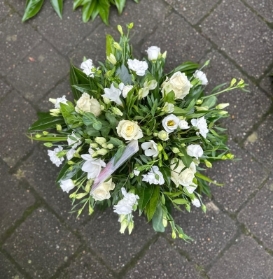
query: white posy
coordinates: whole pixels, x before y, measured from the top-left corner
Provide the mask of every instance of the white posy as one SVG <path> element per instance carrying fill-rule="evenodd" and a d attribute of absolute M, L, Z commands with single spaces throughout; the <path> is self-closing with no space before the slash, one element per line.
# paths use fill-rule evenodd
<path fill-rule="evenodd" d="M 122 105 L 121 98 L 120 100 L 121 91 L 120 89 L 115 87 L 113 83 L 112 83 L 110 87 L 111 88 L 104 88 L 104 92 L 106 93 L 101 96 L 104 97 L 114 102 L 118 105 Z"/>
<path fill-rule="evenodd" d="M 128 65 L 129 69 L 130 69 L 135 72 L 136 72 L 136 75 L 140 76 L 144 76 L 147 69 L 148 69 L 148 65 L 146 61 L 140 61 L 136 59 L 128 59 Z"/>
<path fill-rule="evenodd" d="M 54 148 L 54 150 L 48 150 L 48 155 L 50 158 L 51 162 L 57 166 L 58 168 L 61 165 L 64 159 L 63 157 L 60 158 L 56 155 L 63 150 L 63 147 L 61 146 L 56 147 L 58 148 Z"/>
<path fill-rule="evenodd" d="M 89 59 L 85 60 L 85 61 L 81 63 L 80 67 L 83 71 L 88 77 L 94 77 L 94 72 L 91 70 L 94 68 L 93 61 L 90 59 Z"/>
<path fill-rule="evenodd" d="M 114 190 L 115 186 L 115 183 L 112 182 L 112 178 L 109 179 L 109 180 L 100 184 L 96 189 L 91 192 L 91 196 L 95 199 L 93 200 L 101 201 L 107 199 L 109 199 L 111 195 L 110 194 L 110 190 Z"/>
<path fill-rule="evenodd" d="M 192 144 L 186 147 L 188 148 L 186 150 L 188 155 L 192 157 L 195 157 L 197 159 L 201 157 L 202 157 L 203 153 L 203 150 L 201 146 L 197 144 Z"/>
<path fill-rule="evenodd" d="M 63 95 L 62 97 L 54 99 L 52 98 L 49 99 L 49 101 L 53 103 L 55 107 L 55 109 L 60 109 L 60 103 L 67 104 L 67 101 L 66 96 Z"/>
<path fill-rule="evenodd" d="M 190 88 L 191 90 L 192 85 L 185 74 L 186 73 L 179 72 L 175 72 L 171 77 L 171 78 L 164 81 L 162 85 L 162 89 L 163 95 L 165 95 L 172 91 L 173 91 L 175 95 L 175 99 L 184 99 L 185 96 L 189 94 Z"/>
<path fill-rule="evenodd" d="M 142 181 L 148 182 L 150 184 L 162 185 L 166 182 L 165 181 L 163 177 L 163 174 L 162 174 L 157 166 L 153 166 L 149 172 L 145 175 L 141 176 L 143 177 Z"/>
<path fill-rule="evenodd" d="M 205 117 L 204 119 L 204 115 L 203 117 L 195 119 L 193 119 L 191 120 L 191 124 L 198 129 L 200 134 L 205 138 L 206 138 L 206 136 L 209 131 L 207 127 L 207 123 Z"/>
<path fill-rule="evenodd" d="M 118 135 L 126 140 L 130 140 L 129 141 L 133 140 L 137 140 L 143 137 L 143 133 L 142 131 L 136 122 L 131 121 L 127 120 L 121 120 L 118 124 L 118 126 L 116 127 Z"/>
<path fill-rule="evenodd" d="M 86 161 L 83 165 L 81 169 L 85 172 L 87 172 L 87 178 L 89 179 L 93 179 L 97 178 L 101 171 L 102 167 L 104 167 L 106 166 L 105 162 L 100 159 L 96 159 L 94 158 L 89 154 L 84 154 L 80 156 Z"/>
<path fill-rule="evenodd" d="M 178 128 L 180 120 L 178 117 L 173 114 L 171 114 L 167 116 L 162 120 L 162 124 L 166 132 L 169 133 L 173 132 Z"/>
<path fill-rule="evenodd" d="M 127 193 L 126 189 L 123 187 L 122 186 L 121 190 L 124 197 L 116 204 L 118 205 L 114 205 L 114 212 L 120 215 L 124 215 L 131 214 L 133 210 L 133 206 L 137 204 L 137 200 L 139 199 L 139 196 L 132 193 Z"/>
<path fill-rule="evenodd" d="M 148 59 L 151 60 L 157 60 L 160 54 L 160 48 L 156 46 L 153 46 L 149 47 L 146 51 L 148 55 Z"/>
<path fill-rule="evenodd" d="M 72 149 L 76 149 L 80 144 L 81 146 L 82 141 L 81 143 L 81 137 L 78 137 L 73 131 L 71 135 L 68 135 L 67 140 L 69 147 L 74 148 Z"/>
<path fill-rule="evenodd" d="M 203 85 L 207 85 L 208 83 L 208 81 L 205 73 L 199 70 L 196 70 L 194 74 L 193 75 L 194 77 L 198 79 L 201 83 Z"/>
<path fill-rule="evenodd" d="M 150 142 L 145 142 L 141 144 L 142 149 L 143 149 L 146 156 L 150 156 L 154 157 L 158 156 L 159 150 L 158 152 L 157 144 L 152 140 L 148 141 Z"/>
<path fill-rule="evenodd" d="M 75 186 L 74 181 L 73 183 L 72 179 L 68 179 L 66 180 L 61 180 L 60 185 L 60 186 L 64 192 L 70 193 L 68 192 L 73 189 Z"/>

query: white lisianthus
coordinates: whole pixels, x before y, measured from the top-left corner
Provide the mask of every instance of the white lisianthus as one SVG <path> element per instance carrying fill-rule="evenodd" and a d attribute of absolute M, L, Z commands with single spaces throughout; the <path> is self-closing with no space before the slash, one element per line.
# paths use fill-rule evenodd
<path fill-rule="evenodd" d="M 75 149 L 82 143 L 81 141 L 81 137 L 78 137 L 73 131 L 72 134 L 67 137 L 67 139 L 68 145 L 74 149 Z"/>
<path fill-rule="evenodd" d="M 203 117 L 195 119 L 193 119 L 191 120 L 191 124 L 198 129 L 200 134 L 205 138 L 206 138 L 206 136 L 209 131 L 207 127 L 207 123 L 205 117 L 204 119 L 204 115 Z"/>
<path fill-rule="evenodd" d="M 114 212 L 120 215 L 124 215 L 131 214 L 133 210 L 133 208 L 137 203 L 138 198 L 139 200 L 139 196 L 132 193 L 127 193 L 127 192 L 123 186 L 121 189 L 124 198 L 117 203 L 117 205 L 114 205 Z"/>
<path fill-rule="evenodd" d="M 146 51 L 148 55 L 148 59 L 151 60 L 157 60 L 160 54 L 160 48 L 156 46 L 153 46 L 149 47 Z"/>
<path fill-rule="evenodd" d="M 148 65 L 146 61 L 140 61 L 136 59 L 128 59 L 128 61 L 127 61 L 129 69 L 137 73 L 135 74 L 139 76 L 144 76 L 147 69 L 148 69 Z"/>
<path fill-rule="evenodd" d="M 163 141 L 167 141 L 169 139 L 169 135 L 166 131 L 162 130 L 159 132 L 158 131 L 158 135 L 157 135 L 159 139 L 161 139 Z"/>
<path fill-rule="evenodd" d="M 154 90 L 157 86 L 157 81 L 155 80 L 148 80 L 150 81 L 145 81 L 143 86 L 146 88 L 148 88 L 148 90 Z"/>
<path fill-rule="evenodd" d="M 162 174 L 157 166 L 153 166 L 149 172 L 145 175 L 141 176 L 143 177 L 142 181 L 148 182 L 150 184 L 162 185 L 166 182 L 165 181 L 163 177 L 163 174 Z"/>
<path fill-rule="evenodd" d="M 203 153 L 203 150 L 201 146 L 197 144 L 192 144 L 186 147 L 188 148 L 186 150 L 188 155 L 192 157 L 195 157 L 197 159 L 201 157 L 202 157 Z"/>
<path fill-rule="evenodd" d="M 208 83 L 208 81 L 205 73 L 199 70 L 198 71 L 197 69 L 193 75 L 194 77 L 200 81 L 202 85 L 207 85 Z"/>
<path fill-rule="evenodd" d="M 68 192 L 73 189 L 75 186 L 74 182 L 70 179 L 66 179 L 68 180 L 61 180 L 60 182 L 60 186 L 64 192 L 70 193 Z"/>
<path fill-rule="evenodd" d="M 162 85 L 162 89 L 163 95 L 165 95 L 172 91 L 173 91 L 175 95 L 175 99 L 184 99 L 185 96 L 189 94 L 190 89 L 192 86 L 192 85 L 185 74 L 186 73 L 179 72 L 175 72 L 169 80 L 167 77 L 166 81 L 164 81 Z"/>
<path fill-rule="evenodd" d="M 187 121 L 182 119 L 182 120 L 179 121 L 179 125 L 180 129 L 185 130 L 185 129 L 189 129 L 190 128 Z"/>
<path fill-rule="evenodd" d="M 50 158 L 51 162 L 57 166 L 58 168 L 61 165 L 64 159 L 63 157 L 60 158 L 56 155 L 63 150 L 63 147 L 61 146 L 56 147 L 58 148 L 54 148 L 54 150 L 48 150 L 48 155 Z"/>
<path fill-rule="evenodd" d="M 80 156 L 86 161 L 83 165 L 81 169 L 83 170 L 81 171 L 87 172 L 87 178 L 90 179 L 95 179 L 100 174 L 102 167 L 106 167 L 106 163 L 100 159 L 96 159 L 92 157 L 92 155 L 93 152 L 91 148 L 89 148 L 89 151 L 91 154 L 84 154 Z"/>
<path fill-rule="evenodd" d="M 122 90 L 122 95 L 125 99 L 126 98 L 128 94 L 133 87 L 132 85 L 124 85 L 121 90 Z"/>
<path fill-rule="evenodd" d="M 163 107 L 162 110 L 164 112 L 168 113 L 172 113 L 174 110 L 174 104 L 173 104 L 166 102 Z"/>
<path fill-rule="evenodd" d="M 49 99 L 50 102 L 54 104 L 55 108 L 56 109 L 60 109 L 60 103 L 67 104 L 67 101 L 66 96 L 63 95 L 62 97 L 54 99 L 52 98 Z"/>
<path fill-rule="evenodd" d="M 131 121 L 127 120 L 121 120 L 118 124 L 118 126 L 116 127 L 118 135 L 126 140 L 137 140 L 143 137 L 143 135 L 142 131 L 136 122 Z"/>
<path fill-rule="evenodd" d="M 91 191 L 91 196 L 95 199 L 93 200 L 101 201 L 107 199 L 109 199 L 111 197 L 110 192 L 110 190 L 114 190 L 115 186 L 115 183 L 112 182 L 112 178 L 105 182 L 101 183 L 95 190 Z"/>
<path fill-rule="evenodd" d="M 90 59 L 89 59 L 85 60 L 85 61 L 81 63 L 80 67 L 83 71 L 88 77 L 94 77 L 94 72 L 91 70 L 94 68 L 93 61 Z"/>
<path fill-rule="evenodd" d="M 112 83 L 110 87 L 111 88 L 104 88 L 104 92 L 106 93 L 101 96 L 104 97 L 105 97 L 110 100 L 114 102 L 118 105 L 122 105 L 121 98 L 120 100 L 121 91 L 120 89 L 115 87 L 113 83 Z"/>
<path fill-rule="evenodd" d="M 194 185 L 193 180 L 195 176 L 196 171 L 196 167 L 193 161 L 188 169 L 186 167 L 183 162 L 183 161 L 176 158 L 173 158 L 171 162 L 171 179 L 175 184 L 177 188 L 180 185 L 186 186 L 188 190 L 191 194 L 195 189 L 197 187 L 191 187 L 191 185 Z"/>
<path fill-rule="evenodd" d="M 198 198 L 195 197 L 195 198 L 191 200 L 191 203 L 196 207 L 200 207 L 201 205 L 201 204 Z"/>
<path fill-rule="evenodd" d="M 149 88 L 145 87 L 143 88 L 141 88 L 138 93 L 138 98 L 139 100 L 145 98 L 149 93 Z"/>
<path fill-rule="evenodd" d="M 158 156 L 159 150 L 158 152 L 157 144 L 152 140 L 148 141 L 150 142 L 145 142 L 141 144 L 142 149 L 143 149 L 146 156 L 150 156 L 154 157 Z"/>
<path fill-rule="evenodd" d="M 180 120 L 180 119 L 173 114 L 171 114 L 167 116 L 162 120 L 162 124 L 167 133 L 170 133 L 175 131 L 178 127 Z"/>
<path fill-rule="evenodd" d="M 76 151 L 75 149 L 71 148 L 72 149 L 68 150 L 66 154 L 67 160 L 71 160 L 73 157 Z"/>

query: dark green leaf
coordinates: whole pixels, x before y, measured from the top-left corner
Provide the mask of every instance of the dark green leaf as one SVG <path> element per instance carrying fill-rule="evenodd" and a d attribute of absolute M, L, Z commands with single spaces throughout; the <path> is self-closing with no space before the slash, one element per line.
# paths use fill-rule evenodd
<path fill-rule="evenodd" d="M 109 0 L 99 0 L 98 8 L 99 12 L 99 14 L 101 18 L 106 25 L 108 25 L 108 21 L 109 15 L 110 5 Z"/>
<path fill-rule="evenodd" d="M 82 18 L 83 22 L 88 22 L 92 14 L 92 13 L 96 12 L 97 1 L 95 0 L 91 0 L 85 4 L 82 9 Z"/>
<path fill-rule="evenodd" d="M 158 200 L 160 197 L 160 187 L 158 186 L 154 186 L 154 190 L 151 198 L 146 207 L 146 212 L 148 221 L 150 221 L 153 217 L 156 210 L 157 204 L 158 204 Z"/>
<path fill-rule="evenodd" d="M 215 106 L 215 105 L 217 101 L 217 97 L 213 96 L 210 97 L 205 99 L 205 100 L 202 104 L 201 106 L 203 107 L 207 107 L 210 108 L 214 106 Z"/>
<path fill-rule="evenodd" d="M 55 128 L 57 123 L 61 125 L 65 123 L 64 122 L 63 117 L 58 117 L 52 116 L 48 113 L 40 113 L 39 115 L 39 119 L 31 125 L 31 126 L 28 130 L 29 132 L 34 131 L 40 131 L 45 130 L 51 128 Z"/>
<path fill-rule="evenodd" d="M 81 97 L 82 93 L 82 92 L 73 87 L 74 85 L 77 86 L 80 84 L 89 84 L 89 81 L 87 76 L 80 70 L 75 67 L 71 64 L 70 67 L 70 82 L 73 95 L 74 99 L 77 100 Z"/>
<path fill-rule="evenodd" d="M 187 153 L 185 148 L 183 147 L 181 147 L 179 148 L 181 152 L 182 152 L 184 156 L 181 156 L 181 159 L 184 164 L 187 168 L 189 168 L 191 163 L 192 163 L 193 160 L 192 157 L 190 157 Z"/>
<path fill-rule="evenodd" d="M 116 138 L 112 137 L 110 137 L 109 143 L 113 144 L 114 146 L 118 146 L 123 145 L 123 142 L 120 140 Z"/>
<path fill-rule="evenodd" d="M 60 18 L 62 18 L 63 4 L 63 0 L 50 0 L 51 2 L 51 4 L 54 9 Z"/>
<path fill-rule="evenodd" d="M 119 14 L 121 14 L 125 6 L 126 0 L 115 0 L 115 4 L 118 10 Z"/>
<path fill-rule="evenodd" d="M 138 190 L 139 200 L 138 205 L 140 210 L 143 210 L 146 206 L 147 204 L 150 200 L 152 196 L 154 190 L 154 186 L 150 185 L 152 186 L 145 187 L 141 187 L 139 191 Z"/>
<path fill-rule="evenodd" d="M 163 225 L 163 211 L 161 206 L 159 205 L 158 205 L 155 212 L 153 217 L 152 220 L 153 229 L 158 232 L 163 232 L 165 231 L 165 227 Z"/>
<path fill-rule="evenodd" d="M 106 118 L 110 124 L 111 127 L 113 128 L 117 127 L 118 123 L 118 121 L 113 114 L 112 114 L 108 112 L 106 112 L 105 115 Z"/>
<path fill-rule="evenodd" d="M 24 14 L 22 20 L 23 22 L 36 15 L 40 10 L 43 4 L 44 0 L 28 0 L 27 3 Z"/>

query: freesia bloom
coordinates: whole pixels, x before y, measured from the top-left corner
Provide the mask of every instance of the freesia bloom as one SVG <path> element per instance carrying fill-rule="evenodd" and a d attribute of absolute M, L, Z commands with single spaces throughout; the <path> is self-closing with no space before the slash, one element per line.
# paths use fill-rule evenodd
<path fill-rule="evenodd" d="M 162 120 L 162 124 L 167 133 L 170 133 L 175 131 L 178 127 L 180 120 L 180 119 L 173 114 L 171 114 L 167 116 Z"/>
<path fill-rule="evenodd" d="M 110 87 L 111 88 L 104 88 L 104 92 L 106 93 L 101 96 L 105 97 L 110 100 L 115 102 L 118 105 L 122 105 L 121 98 L 120 100 L 121 91 L 120 89 L 115 87 L 113 83 L 112 83 Z"/>
<path fill-rule="evenodd" d="M 150 142 L 145 142 L 141 144 L 142 149 L 143 149 L 146 156 L 151 156 L 156 157 L 158 154 L 159 153 L 157 148 L 157 144 L 152 140 L 148 141 Z"/>
<path fill-rule="evenodd" d="M 59 158 L 57 155 L 59 152 L 63 150 L 63 147 L 61 146 L 59 146 L 53 150 L 48 150 L 48 155 L 50 158 L 51 162 L 57 166 L 58 167 L 60 166 L 64 159 L 63 157 Z"/>
<path fill-rule="evenodd" d="M 201 158 L 203 154 L 203 150 L 201 146 L 197 144 L 192 144 L 186 147 L 188 148 L 186 150 L 188 155 L 192 157 L 195 157 L 197 160 L 200 156 Z"/>
<path fill-rule="evenodd" d="M 148 65 L 146 61 L 140 61 L 136 59 L 128 59 L 128 65 L 129 69 L 130 69 L 135 72 L 139 76 L 144 76 L 147 69 L 148 69 Z"/>
<path fill-rule="evenodd" d="M 194 77 L 198 79 L 201 83 L 203 85 L 207 85 L 208 83 L 208 81 L 205 73 L 199 70 L 196 70 L 194 74 L 193 75 Z"/>
<path fill-rule="evenodd" d="M 116 127 L 118 135 L 126 140 L 137 140 L 143 137 L 143 135 L 142 131 L 136 122 L 131 121 L 127 120 L 121 120 L 118 124 L 118 126 Z"/>
<path fill-rule="evenodd" d="M 67 101 L 66 96 L 63 95 L 62 97 L 54 99 L 52 98 L 49 99 L 49 101 L 53 103 L 55 107 L 55 109 L 60 109 L 60 103 L 67 104 Z"/>
<path fill-rule="evenodd" d="M 148 59 L 151 60 L 157 60 L 160 54 L 160 48 L 156 46 L 153 46 L 149 47 L 146 51 L 148 55 Z"/>
<path fill-rule="evenodd" d="M 95 179 L 100 174 L 102 167 L 104 167 L 106 166 L 105 162 L 100 159 L 96 159 L 91 156 L 91 154 L 84 154 L 80 156 L 86 161 L 83 165 L 81 169 L 85 172 L 87 172 L 87 178 L 90 179 Z M 89 151 L 91 151 L 90 148 Z"/>
<path fill-rule="evenodd" d="M 74 182 L 70 179 L 66 179 L 68 180 L 61 180 L 60 185 L 60 186 L 64 192 L 70 193 L 68 192 L 73 189 L 75 186 Z"/>
<path fill-rule="evenodd" d="M 184 99 L 185 96 L 189 94 L 190 89 L 192 86 L 192 85 L 185 74 L 186 73 L 177 72 L 173 74 L 169 80 L 167 77 L 166 81 L 164 81 L 162 85 L 162 89 L 163 95 L 165 95 L 172 91 L 173 91 L 175 95 L 175 99 Z"/>
<path fill-rule="evenodd" d="M 206 138 L 206 136 L 209 131 L 207 127 L 207 123 L 205 117 L 204 119 L 204 115 L 203 117 L 197 119 L 193 119 L 191 120 L 191 124 L 198 129 L 200 134 L 205 138 Z"/>
<path fill-rule="evenodd" d="M 121 189 L 124 198 L 117 203 L 118 204 L 114 206 L 114 212 L 120 215 L 124 215 L 131 214 L 133 210 L 133 206 L 137 204 L 137 200 L 139 199 L 139 196 L 132 193 L 127 193 L 127 192 L 123 186 Z"/>
<path fill-rule="evenodd" d="M 142 181 L 148 182 L 150 184 L 163 185 L 165 182 L 162 174 L 157 166 L 153 166 L 149 172 L 148 173 L 148 174 L 141 176 L 143 177 Z"/>
<path fill-rule="evenodd" d="M 98 201 L 103 201 L 101 200 L 109 199 L 111 195 L 110 194 L 110 190 L 113 190 L 115 187 L 115 183 L 112 182 L 112 178 L 105 182 L 101 183 L 95 190 L 91 191 L 91 194 L 94 199 Z"/>
<path fill-rule="evenodd" d="M 87 59 L 87 60 L 81 63 L 80 67 L 83 71 L 88 77 L 94 77 L 94 72 L 92 71 L 93 67 L 94 69 L 93 62 L 91 59 Z"/>
<path fill-rule="evenodd" d="M 75 149 L 82 143 L 81 141 L 81 137 L 78 137 L 73 131 L 72 134 L 67 137 L 67 139 L 68 145 L 74 149 Z"/>

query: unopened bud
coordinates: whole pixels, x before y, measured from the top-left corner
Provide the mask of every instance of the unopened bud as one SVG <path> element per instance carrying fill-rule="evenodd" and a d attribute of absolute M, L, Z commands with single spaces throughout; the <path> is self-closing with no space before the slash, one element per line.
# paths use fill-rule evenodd
<path fill-rule="evenodd" d="M 90 147 L 93 148 L 98 148 L 98 144 L 96 143 L 90 143 Z"/>
<path fill-rule="evenodd" d="M 197 105 L 199 105 L 203 103 L 203 100 L 202 99 L 198 99 L 196 102 Z"/>
<path fill-rule="evenodd" d="M 128 223 L 126 219 L 124 219 L 121 223 L 120 233 L 124 234 L 125 231 L 128 225 Z"/>
<path fill-rule="evenodd" d="M 43 135 L 48 135 L 49 133 L 50 132 L 44 131 L 43 130 Z"/>
<path fill-rule="evenodd" d="M 113 43 L 114 48 L 116 48 L 116 49 L 121 51 L 122 49 L 120 45 L 116 42 Z"/>
<path fill-rule="evenodd" d="M 158 133 L 158 138 L 162 140 L 163 141 L 167 141 L 169 139 L 169 135 L 166 131 L 162 130 Z"/>
<path fill-rule="evenodd" d="M 175 231 L 173 229 L 172 234 L 172 238 L 175 239 L 176 239 L 177 236 Z"/>
<path fill-rule="evenodd" d="M 160 56 L 164 59 L 166 59 L 167 53 L 167 51 L 166 51 Z"/>
<path fill-rule="evenodd" d="M 121 35 L 123 35 L 123 30 L 121 25 L 118 25 L 117 28 Z"/>
<path fill-rule="evenodd" d="M 96 151 L 98 155 L 102 155 L 103 156 L 107 154 L 108 152 L 108 150 L 104 148 L 100 149 Z"/>
<path fill-rule="evenodd" d="M 51 148 L 53 145 L 51 142 L 48 142 L 44 143 L 44 146 Z"/>
<path fill-rule="evenodd" d="M 58 131 L 62 131 L 62 126 L 60 124 L 56 124 L 56 130 Z"/>
<path fill-rule="evenodd" d="M 106 143 L 106 139 L 103 137 L 96 137 L 95 140 L 95 142 L 101 145 L 104 143 Z"/>
<path fill-rule="evenodd" d="M 118 108 L 114 107 L 111 108 L 111 109 L 114 114 L 120 116 L 124 115 L 123 114 Z"/>
<path fill-rule="evenodd" d="M 53 98 L 49 98 L 49 101 L 54 104 L 55 104 L 57 100 Z"/>
<path fill-rule="evenodd" d="M 130 235 L 134 227 L 134 223 L 135 222 L 131 221 L 128 226 L 128 232 Z"/>
<path fill-rule="evenodd" d="M 212 166 L 211 162 L 210 162 L 207 160 L 205 160 L 205 163 L 206 167 L 211 168 Z"/>
<path fill-rule="evenodd" d="M 175 153 L 175 154 L 180 152 L 180 151 L 177 147 L 173 147 L 175 148 L 172 148 L 172 152 Z"/>
<path fill-rule="evenodd" d="M 115 65 L 117 62 L 117 61 L 114 55 L 111 53 L 108 57 L 107 55 L 107 59 L 111 64 Z"/>
<path fill-rule="evenodd" d="M 107 148 L 109 149 L 113 149 L 114 147 L 114 145 L 112 144 L 107 144 Z"/>
<path fill-rule="evenodd" d="M 220 104 L 219 104 L 214 108 L 219 109 L 223 109 L 229 106 L 229 103 L 222 103 Z"/>
<path fill-rule="evenodd" d="M 42 135 L 40 134 L 36 134 L 35 137 L 36 138 L 38 139 L 42 137 Z"/>
<path fill-rule="evenodd" d="M 128 29 L 132 29 L 134 25 L 134 23 L 132 22 L 128 24 L 127 27 Z"/>
<path fill-rule="evenodd" d="M 228 111 L 227 111 L 221 110 L 223 111 L 219 111 L 218 114 L 223 115 L 229 114 L 228 113 Z"/>

